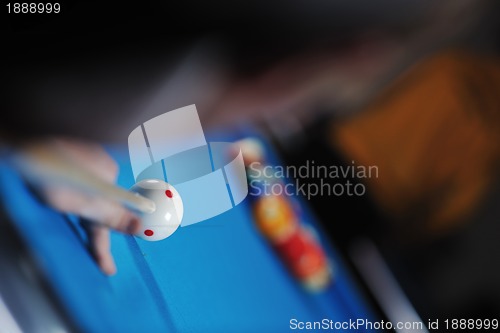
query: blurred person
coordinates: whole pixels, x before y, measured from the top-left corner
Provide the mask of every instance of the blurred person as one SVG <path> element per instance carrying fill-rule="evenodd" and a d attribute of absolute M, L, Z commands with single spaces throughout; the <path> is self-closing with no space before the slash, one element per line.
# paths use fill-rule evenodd
<path fill-rule="evenodd" d="M 382 175 L 369 184 L 377 202 L 389 216 L 404 223 L 399 229 L 413 235 L 416 227 L 438 233 L 446 230 L 458 221 L 465 221 L 498 178 L 500 118 L 497 111 L 500 106 L 500 62 L 496 56 L 476 54 L 460 50 L 450 50 L 424 56 L 399 75 L 378 94 L 354 113 L 342 112 L 366 96 L 382 73 L 387 71 L 400 56 L 398 45 L 385 43 L 360 44 L 346 52 L 346 56 L 303 56 L 280 65 L 262 76 L 236 87 L 217 107 L 216 115 L 227 110 L 236 110 L 240 112 L 227 112 L 225 120 L 236 122 L 252 113 L 261 114 L 271 123 L 284 123 L 292 112 L 302 124 L 313 121 L 315 108 L 323 109 L 335 104 L 337 114 L 331 114 L 330 141 L 333 148 L 343 154 L 346 160 L 353 160 L 363 165 L 378 165 Z"/>
<path fill-rule="evenodd" d="M 288 124 L 287 118 L 294 117 L 305 127 L 317 118 L 316 110 L 328 110 L 326 116 L 332 123 L 328 140 L 333 148 L 344 156 L 346 161 L 353 160 L 362 165 L 379 165 L 382 175 L 379 179 L 371 179 L 368 185 L 376 202 L 392 220 L 398 221 L 395 227 L 407 236 L 416 236 L 426 232 L 440 234 L 448 231 L 471 215 L 497 182 L 500 153 L 500 118 L 497 111 L 500 106 L 500 62 L 495 52 L 474 52 L 466 41 L 471 30 L 489 8 L 496 8 L 491 2 L 456 1 L 432 6 L 425 25 L 419 26 L 403 37 L 388 33 L 372 33 L 357 39 L 339 49 L 321 48 L 290 57 L 268 70 L 234 86 L 213 106 L 212 121 L 238 122 L 259 117 L 269 123 Z"/>

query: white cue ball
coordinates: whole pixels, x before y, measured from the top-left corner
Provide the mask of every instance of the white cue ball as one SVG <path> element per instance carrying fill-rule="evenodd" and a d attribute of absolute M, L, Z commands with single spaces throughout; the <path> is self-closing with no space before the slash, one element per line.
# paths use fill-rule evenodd
<path fill-rule="evenodd" d="M 139 194 L 155 202 L 156 210 L 150 214 L 142 214 L 142 221 L 143 227 L 137 236 L 148 241 L 157 241 L 165 239 L 175 232 L 181 223 L 183 216 L 183 202 L 177 190 L 171 185 L 161 180 L 153 179 L 142 180 L 135 184 L 130 190 Z"/>

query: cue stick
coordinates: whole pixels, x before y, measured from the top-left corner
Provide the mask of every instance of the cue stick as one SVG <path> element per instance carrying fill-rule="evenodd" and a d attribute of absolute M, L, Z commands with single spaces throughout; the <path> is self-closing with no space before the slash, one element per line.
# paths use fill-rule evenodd
<path fill-rule="evenodd" d="M 42 145 L 34 145 L 28 147 L 13 155 L 12 160 L 17 168 L 21 170 L 25 178 L 35 183 L 49 183 L 69 186 L 75 189 L 85 192 L 90 195 L 98 195 L 106 199 L 116 201 L 133 210 L 143 213 L 152 213 L 156 210 L 155 202 L 136 193 L 130 192 L 120 187 L 105 181 L 88 171 L 80 167 L 68 158 L 54 149 L 51 149 Z"/>

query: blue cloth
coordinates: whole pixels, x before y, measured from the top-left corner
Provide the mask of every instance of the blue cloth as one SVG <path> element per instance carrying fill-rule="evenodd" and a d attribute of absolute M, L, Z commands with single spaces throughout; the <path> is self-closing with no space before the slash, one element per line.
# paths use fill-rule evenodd
<path fill-rule="evenodd" d="M 225 213 L 202 223 L 180 228 L 171 237 L 159 242 L 150 242 L 112 232 L 112 249 L 118 269 L 117 275 L 108 278 L 101 273 L 91 257 L 77 224 L 67 217 L 52 210 L 38 201 L 9 166 L 0 162 L 0 198 L 12 220 L 39 264 L 39 268 L 48 280 L 70 315 L 85 332 L 270 332 L 289 332 L 289 321 L 293 318 L 303 321 L 318 321 L 324 318 L 340 321 L 359 318 L 374 319 L 344 265 L 332 246 L 322 239 L 335 268 L 335 283 L 327 290 L 318 294 L 309 293 L 291 276 L 256 228 L 247 201 Z M 122 147 L 110 151 L 120 166 L 119 184 L 127 189 L 133 185 L 133 177 L 126 150 Z M 304 206 L 304 219 L 314 225 L 313 217 Z"/>

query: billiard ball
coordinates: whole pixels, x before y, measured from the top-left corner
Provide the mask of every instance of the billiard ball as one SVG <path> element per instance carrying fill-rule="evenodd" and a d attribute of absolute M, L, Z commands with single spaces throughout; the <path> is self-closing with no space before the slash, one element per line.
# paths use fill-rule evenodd
<path fill-rule="evenodd" d="M 181 223 L 183 216 L 183 203 L 180 195 L 176 189 L 171 185 L 161 180 L 155 179 L 142 180 L 135 184 L 130 190 L 154 201 L 156 208 L 154 212 L 149 214 L 145 213 L 142 216 L 143 229 L 136 235 L 144 240 L 153 241 L 157 241 L 165 239 L 174 233 Z"/>
<path fill-rule="evenodd" d="M 296 214 L 295 214 L 291 205 L 283 196 L 277 196 L 272 195 L 268 196 L 263 196 L 258 198 L 254 205 L 253 210 L 258 228 L 273 243 L 280 242 L 288 238 L 295 233 L 299 225 Z"/>

